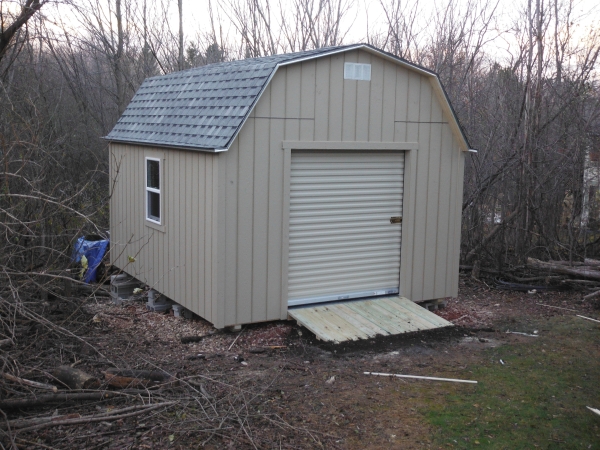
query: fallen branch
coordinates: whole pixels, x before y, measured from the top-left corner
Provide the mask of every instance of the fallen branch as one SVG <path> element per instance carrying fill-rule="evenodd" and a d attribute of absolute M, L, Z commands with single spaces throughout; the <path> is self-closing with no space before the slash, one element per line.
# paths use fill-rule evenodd
<path fill-rule="evenodd" d="M 593 292 L 589 294 L 588 294 L 583 297 L 584 300 L 587 300 L 600 296 L 600 290 L 598 290 Z"/>
<path fill-rule="evenodd" d="M 554 260 L 547 261 L 553 264 L 565 266 L 574 267 L 578 266 L 593 265 L 591 264 L 587 264 L 584 262 L 574 261 Z"/>
<path fill-rule="evenodd" d="M 18 419 L 8 423 L 11 428 L 20 431 L 30 431 L 48 427 L 49 426 L 54 426 L 73 425 L 118 420 L 135 416 L 157 409 L 178 403 L 175 401 L 170 401 L 157 404 L 147 405 L 139 405 L 118 410 L 114 410 L 110 412 L 99 415 L 93 415 L 74 418 L 63 418 L 66 416 L 52 417 L 48 417 L 32 419 L 25 419 L 28 421 L 36 421 L 37 423 L 25 425 L 23 419 Z"/>
<path fill-rule="evenodd" d="M 61 392 L 54 394 L 47 394 L 41 395 L 31 398 L 13 398 L 0 401 L 0 409 L 9 409 L 34 407 L 48 403 L 69 403 L 77 401 L 96 400 L 100 400 L 125 395 L 121 392 L 102 391 L 104 392 L 81 392 L 77 393 Z"/>
<path fill-rule="evenodd" d="M 562 281 L 562 283 L 567 284 L 578 284 L 592 286 L 600 286 L 600 281 L 587 280 L 571 279 L 566 279 Z"/>
<path fill-rule="evenodd" d="M 58 391 L 57 387 L 49 384 L 43 383 L 38 382 L 17 377 L 7 373 L 0 374 L 6 379 L 10 381 L 16 382 L 20 384 L 39 389 L 50 390 L 54 392 Z"/>
<path fill-rule="evenodd" d="M 579 315 L 575 315 L 578 317 L 588 320 L 595 322 L 600 323 L 600 320 L 593 319 L 585 316 Z"/>
<path fill-rule="evenodd" d="M 161 371 L 135 370 L 123 370 L 111 368 L 104 372 L 108 385 L 118 388 L 139 387 L 146 387 L 144 388 L 155 387 L 167 383 L 173 383 L 177 381 L 175 377 L 165 372 Z"/>
<path fill-rule="evenodd" d="M 365 375 L 392 377 L 402 378 L 419 379 L 438 381 L 442 381 L 464 383 L 477 384 L 477 381 L 469 380 L 454 379 L 434 377 L 408 375 L 394 374 L 384 373 L 364 372 Z"/>
<path fill-rule="evenodd" d="M 190 384 L 199 388 L 201 393 L 209 400 L 213 398 L 206 390 L 203 384 L 196 381 L 192 379 L 188 380 L 187 382 Z"/>
<path fill-rule="evenodd" d="M 574 268 L 558 264 L 554 264 L 550 262 L 545 262 L 532 258 L 527 258 L 527 266 L 533 268 L 547 270 L 555 272 L 562 273 L 574 276 L 593 279 L 600 280 L 600 271 L 596 270 L 592 270 L 588 267 L 585 268 L 581 267 L 576 269 Z"/>

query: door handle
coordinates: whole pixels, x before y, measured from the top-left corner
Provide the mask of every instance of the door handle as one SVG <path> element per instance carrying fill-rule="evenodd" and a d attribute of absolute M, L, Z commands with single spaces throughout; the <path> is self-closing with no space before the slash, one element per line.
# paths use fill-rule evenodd
<path fill-rule="evenodd" d="M 402 223 L 402 217 L 400 216 L 392 216 L 394 217 L 390 217 L 390 223 L 393 224 L 397 224 Z"/>

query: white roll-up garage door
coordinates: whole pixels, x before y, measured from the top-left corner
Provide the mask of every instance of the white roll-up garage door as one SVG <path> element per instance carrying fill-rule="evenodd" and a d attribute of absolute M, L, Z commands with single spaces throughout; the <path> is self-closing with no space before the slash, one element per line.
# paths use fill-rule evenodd
<path fill-rule="evenodd" d="M 290 188 L 290 209 L 288 302 L 290 306 L 304 304 L 399 293 L 399 285 L 404 159 L 404 152 L 315 151 L 311 152 L 292 152 Z"/>

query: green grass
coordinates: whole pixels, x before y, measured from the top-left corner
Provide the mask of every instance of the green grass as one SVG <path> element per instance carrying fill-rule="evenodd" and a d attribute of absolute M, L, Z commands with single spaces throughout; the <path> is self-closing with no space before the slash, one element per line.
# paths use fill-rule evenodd
<path fill-rule="evenodd" d="M 473 390 L 455 388 L 425 412 L 427 419 L 437 430 L 433 440 L 443 448 L 534 449 L 600 449 L 600 417 L 587 410 L 586 405 L 600 409 L 600 326 L 575 317 L 559 317 L 537 325 L 541 336 L 524 343 L 507 345 L 483 352 L 484 362 L 471 368 L 472 378 L 480 382 Z"/>

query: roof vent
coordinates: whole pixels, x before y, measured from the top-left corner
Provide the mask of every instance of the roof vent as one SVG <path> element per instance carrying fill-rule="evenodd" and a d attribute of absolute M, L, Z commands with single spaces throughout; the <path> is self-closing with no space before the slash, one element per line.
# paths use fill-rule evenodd
<path fill-rule="evenodd" d="M 352 63 L 346 62 L 344 66 L 344 79 L 371 81 L 371 64 L 366 64 Z"/>

